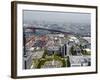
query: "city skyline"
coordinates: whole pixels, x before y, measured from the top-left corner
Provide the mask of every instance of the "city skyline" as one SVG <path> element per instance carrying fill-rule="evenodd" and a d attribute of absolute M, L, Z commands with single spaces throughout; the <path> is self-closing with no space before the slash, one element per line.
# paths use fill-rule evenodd
<path fill-rule="evenodd" d="M 23 41 L 24 48 L 23 59 L 23 69 L 32 69 L 49 68 L 53 68 L 70 67 L 76 67 L 91 66 L 91 24 L 91 15 L 87 13 L 79 13 L 65 12 L 61 12 L 43 11 L 36 11 L 24 10 L 23 13 L 23 34 L 24 32 Z"/>
<path fill-rule="evenodd" d="M 27 23 L 36 21 L 40 22 L 44 21 L 45 22 L 49 22 L 54 23 L 52 22 L 57 23 L 79 23 L 90 24 L 91 22 L 91 14 L 89 13 L 80 13 L 76 12 L 78 13 L 74 12 L 61 12 L 47 11 L 40 11 L 36 10 L 38 11 L 32 10 L 33 11 L 29 10 L 24 10 L 23 13 L 24 23 Z"/>

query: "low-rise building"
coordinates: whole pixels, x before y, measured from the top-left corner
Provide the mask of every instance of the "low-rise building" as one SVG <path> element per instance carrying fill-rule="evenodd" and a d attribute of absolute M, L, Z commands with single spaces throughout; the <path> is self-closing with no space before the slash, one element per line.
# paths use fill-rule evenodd
<path fill-rule="evenodd" d="M 59 46 L 48 46 L 47 51 L 48 51 L 48 55 L 51 55 L 55 53 L 59 54 Z"/>
<path fill-rule="evenodd" d="M 91 59 L 90 56 L 69 56 L 69 59 L 71 67 L 75 67 L 86 66 L 90 66 L 91 61 L 90 63 Z"/>

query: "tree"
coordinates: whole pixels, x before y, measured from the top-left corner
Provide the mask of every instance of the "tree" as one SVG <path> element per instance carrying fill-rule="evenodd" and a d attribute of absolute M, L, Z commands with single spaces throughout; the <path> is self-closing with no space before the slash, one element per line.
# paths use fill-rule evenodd
<path fill-rule="evenodd" d="M 83 46 L 80 44 L 79 46 L 82 51 L 83 47 Z"/>
<path fill-rule="evenodd" d="M 67 67 L 70 67 L 71 65 L 70 66 L 69 55 L 67 58 Z"/>
<path fill-rule="evenodd" d="M 45 57 L 48 53 L 48 52 L 45 48 L 44 53 L 42 57 L 42 58 L 46 58 Z"/>

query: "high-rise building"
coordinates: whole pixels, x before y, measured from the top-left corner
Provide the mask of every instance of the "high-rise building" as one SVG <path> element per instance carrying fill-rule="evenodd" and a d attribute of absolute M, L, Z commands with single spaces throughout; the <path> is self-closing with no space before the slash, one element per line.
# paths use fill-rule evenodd
<path fill-rule="evenodd" d="M 63 44 L 65 45 L 61 46 L 59 50 L 62 57 L 66 57 L 67 53 L 67 44 Z"/>

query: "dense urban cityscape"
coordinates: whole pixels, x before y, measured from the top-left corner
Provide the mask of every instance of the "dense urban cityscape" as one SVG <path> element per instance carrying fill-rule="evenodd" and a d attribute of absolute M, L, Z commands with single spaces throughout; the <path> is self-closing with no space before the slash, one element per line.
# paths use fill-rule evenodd
<path fill-rule="evenodd" d="M 90 25 L 88 24 L 74 23 L 70 24 L 66 23 L 50 23 L 34 21 L 31 25 L 27 24 L 24 24 L 23 31 L 23 52 L 24 50 L 23 57 L 23 69 L 31 69 L 48 68 L 53 68 L 70 67 L 78 67 L 87 66 L 91 66 L 91 40 Z"/>

